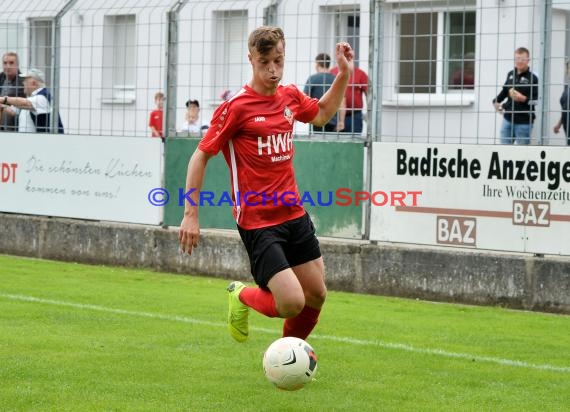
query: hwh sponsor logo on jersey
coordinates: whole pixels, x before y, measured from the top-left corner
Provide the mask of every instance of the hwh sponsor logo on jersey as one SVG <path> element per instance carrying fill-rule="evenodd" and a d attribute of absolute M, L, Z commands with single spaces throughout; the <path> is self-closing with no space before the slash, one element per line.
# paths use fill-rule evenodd
<path fill-rule="evenodd" d="M 265 139 L 258 135 L 258 155 L 264 155 L 264 148 L 266 154 L 269 155 L 285 153 L 290 153 L 293 144 L 292 140 L 292 133 L 287 131 L 284 135 L 280 133 L 276 135 L 268 135 Z"/>

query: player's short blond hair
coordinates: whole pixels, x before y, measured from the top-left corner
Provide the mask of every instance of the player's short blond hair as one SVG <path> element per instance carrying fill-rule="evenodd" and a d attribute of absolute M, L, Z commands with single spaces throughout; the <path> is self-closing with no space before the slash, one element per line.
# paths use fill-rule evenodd
<path fill-rule="evenodd" d="M 248 40 L 248 48 L 250 53 L 257 51 L 259 54 L 264 55 L 268 53 L 281 41 L 283 42 L 283 46 L 285 46 L 284 32 L 281 28 L 272 26 L 260 26 L 251 33 Z"/>

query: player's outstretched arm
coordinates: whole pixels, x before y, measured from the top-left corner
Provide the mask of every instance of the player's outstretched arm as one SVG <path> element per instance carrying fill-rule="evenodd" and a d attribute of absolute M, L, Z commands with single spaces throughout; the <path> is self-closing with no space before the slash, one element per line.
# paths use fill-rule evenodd
<path fill-rule="evenodd" d="M 205 170 L 208 160 L 213 156 L 199 149 L 196 149 L 189 162 L 188 167 L 186 183 L 186 193 L 192 202 L 184 198 L 184 216 L 179 228 L 179 241 L 182 252 L 191 254 L 193 249 L 198 245 L 200 232 L 199 227 L 199 216 L 198 212 L 200 191 L 204 180 Z"/>
<path fill-rule="evenodd" d="M 354 53 L 350 45 L 345 42 L 336 44 L 336 59 L 339 72 L 328 91 L 323 95 L 319 101 L 319 111 L 316 117 L 310 123 L 317 126 L 324 126 L 336 113 L 341 105 L 350 75 L 354 68 Z"/>

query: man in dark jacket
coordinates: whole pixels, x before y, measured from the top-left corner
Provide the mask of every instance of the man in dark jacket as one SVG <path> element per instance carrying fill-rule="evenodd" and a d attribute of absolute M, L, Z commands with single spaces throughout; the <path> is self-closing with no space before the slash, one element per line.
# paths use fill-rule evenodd
<path fill-rule="evenodd" d="M 19 77 L 19 62 L 18 55 L 14 52 L 7 52 L 2 57 L 3 72 L 0 75 L 0 99 L 5 96 L 14 97 L 26 97 L 24 92 L 23 79 Z M 10 112 L 1 110 L 0 115 L 0 131 L 7 131 L 18 132 L 18 117 L 11 114 Z"/>
<path fill-rule="evenodd" d="M 530 55 L 528 49 L 521 47 L 515 50 L 515 68 L 508 73 L 507 78 L 500 92 L 493 101 L 496 111 L 502 113 L 504 118 L 501 130 L 501 143 L 506 144 L 512 144 L 516 141 L 519 144 L 526 145 L 530 144 L 530 138 L 535 117 L 534 108 L 538 101 L 538 77 L 530 70 L 529 65 Z"/>
<path fill-rule="evenodd" d="M 562 95 L 560 96 L 561 116 L 559 120 L 554 127 L 553 130 L 555 134 L 559 133 L 561 127 L 563 128 L 566 136 L 566 142 L 570 147 L 570 86 L 567 81 L 570 80 L 570 62 L 566 62 L 566 78 L 567 80 L 564 86 Z"/>

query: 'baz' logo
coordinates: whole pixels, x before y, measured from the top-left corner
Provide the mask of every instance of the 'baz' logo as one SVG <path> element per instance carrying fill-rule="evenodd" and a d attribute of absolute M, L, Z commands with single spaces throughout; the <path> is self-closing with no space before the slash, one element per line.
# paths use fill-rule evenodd
<path fill-rule="evenodd" d="M 546 227 L 550 226 L 550 202 L 513 200 L 513 215 L 512 219 L 513 225 L 536 226 Z"/>
<path fill-rule="evenodd" d="M 284 153 L 290 152 L 292 147 L 292 137 L 291 132 L 287 132 L 284 134 L 270 135 L 266 137 L 266 143 L 263 142 L 264 138 L 260 136 L 258 138 L 258 155 L 262 156 L 265 148 L 268 155 Z"/>
<path fill-rule="evenodd" d="M 469 246 L 476 246 L 476 219 L 471 217 L 449 216 L 437 216 L 436 221 L 437 228 L 436 231 L 437 244 L 443 244 Z"/>
<path fill-rule="evenodd" d="M 265 122 L 266 120 L 267 119 L 263 116 L 257 116 L 254 118 L 254 122 Z"/>

